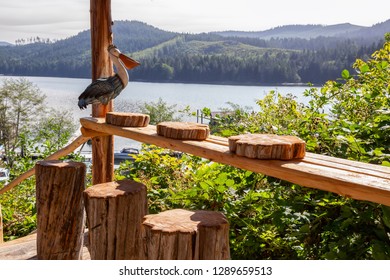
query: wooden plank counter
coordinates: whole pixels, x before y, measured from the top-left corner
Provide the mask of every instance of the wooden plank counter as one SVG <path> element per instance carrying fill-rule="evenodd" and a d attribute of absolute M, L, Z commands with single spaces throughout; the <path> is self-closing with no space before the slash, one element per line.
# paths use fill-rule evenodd
<path fill-rule="evenodd" d="M 310 153 L 306 153 L 305 159 L 284 161 L 278 160 L 267 160 L 251 159 L 235 155 L 229 151 L 228 142 L 227 138 L 211 136 L 204 141 L 182 140 L 170 139 L 157 135 L 156 127 L 151 125 L 143 128 L 138 128 L 122 127 L 106 124 L 104 118 L 80 118 L 81 125 L 86 129 L 98 132 L 129 138 L 137 141 L 191 154 L 212 160 L 213 161 L 260 173 L 298 184 L 307 187 L 328 191 L 359 200 L 364 200 L 379 203 L 390 206 L 390 168 L 376 165 L 358 162 Z"/>

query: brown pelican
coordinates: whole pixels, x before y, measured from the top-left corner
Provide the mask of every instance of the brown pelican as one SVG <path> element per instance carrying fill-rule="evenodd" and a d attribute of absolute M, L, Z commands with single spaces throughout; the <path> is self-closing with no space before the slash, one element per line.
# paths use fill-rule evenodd
<path fill-rule="evenodd" d="M 82 109 L 86 109 L 88 104 L 95 104 L 100 102 L 102 104 L 107 105 L 109 101 L 117 97 L 123 89 L 127 86 L 129 78 L 126 68 L 130 70 L 130 69 L 134 68 L 140 64 L 140 63 L 122 54 L 116 46 L 110 45 L 108 48 L 109 55 L 117 71 L 116 75 L 106 78 L 100 78 L 92 82 L 84 91 L 79 97 L 78 106 Z"/>

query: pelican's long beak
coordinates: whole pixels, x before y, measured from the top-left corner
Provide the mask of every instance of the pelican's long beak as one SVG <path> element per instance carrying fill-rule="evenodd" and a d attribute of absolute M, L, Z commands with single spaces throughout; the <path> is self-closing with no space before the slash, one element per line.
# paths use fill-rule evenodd
<path fill-rule="evenodd" d="M 141 64 L 137 61 L 121 53 L 120 55 L 119 53 L 119 59 L 123 62 L 127 69 L 129 69 L 129 70 L 134 68 L 140 65 Z"/>

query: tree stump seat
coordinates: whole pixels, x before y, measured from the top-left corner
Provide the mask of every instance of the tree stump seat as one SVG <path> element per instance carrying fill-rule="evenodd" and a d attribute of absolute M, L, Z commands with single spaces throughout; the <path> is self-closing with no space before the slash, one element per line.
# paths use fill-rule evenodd
<path fill-rule="evenodd" d="M 84 194 L 84 198 L 87 216 L 87 224 L 89 232 L 89 247 L 92 260 L 135 260 L 142 259 L 142 244 L 141 227 L 143 218 L 147 213 L 147 203 L 146 188 L 143 184 L 128 180 L 122 180 L 122 181 L 97 184 L 85 190 Z"/>
<path fill-rule="evenodd" d="M 211 211 L 191 211 L 180 209 L 173 209 L 158 214 L 146 215 L 143 222 L 145 259 L 152 260 L 225 260 L 230 258 L 229 245 L 229 225 L 227 219 L 222 213 Z"/>
<path fill-rule="evenodd" d="M 85 188 L 86 167 L 85 164 L 77 162 L 64 162 L 56 160 L 50 161 L 41 161 L 36 164 L 36 193 L 37 215 L 37 258 L 41 260 L 76 260 L 82 258 L 82 254 L 85 216 L 84 213 L 83 192 Z"/>

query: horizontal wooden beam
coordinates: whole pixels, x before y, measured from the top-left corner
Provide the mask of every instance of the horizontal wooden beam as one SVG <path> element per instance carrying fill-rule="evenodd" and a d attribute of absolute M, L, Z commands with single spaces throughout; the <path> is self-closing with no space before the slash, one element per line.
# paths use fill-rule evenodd
<path fill-rule="evenodd" d="M 136 128 L 122 127 L 106 124 L 104 118 L 82 118 L 80 121 L 82 126 L 87 129 L 128 138 L 141 142 L 156 145 L 161 147 L 183 152 L 209 159 L 213 161 L 264 174 L 304 186 L 331 192 L 354 199 L 374 202 L 390 206 L 390 168 L 376 165 L 335 158 L 311 153 L 306 153 L 305 159 L 284 161 L 278 160 L 267 160 L 251 159 L 238 156 L 229 151 L 227 139 L 225 138 L 212 136 L 204 141 L 194 141 L 170 139 L 157 135 L 155 126 L 150 125 L 143 128 Z"/>

